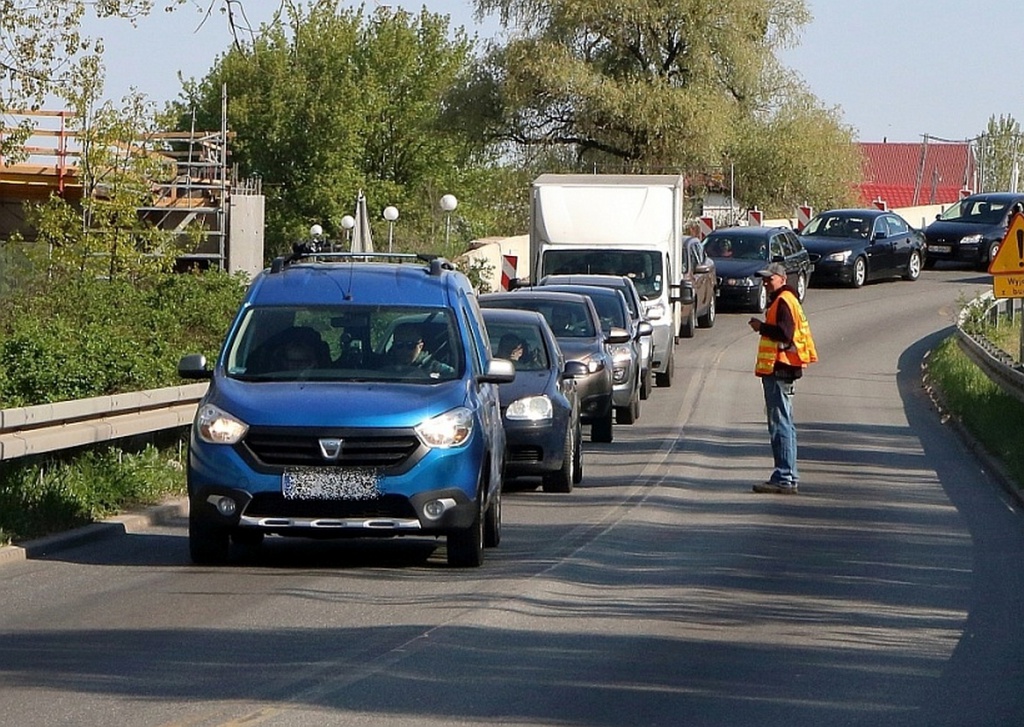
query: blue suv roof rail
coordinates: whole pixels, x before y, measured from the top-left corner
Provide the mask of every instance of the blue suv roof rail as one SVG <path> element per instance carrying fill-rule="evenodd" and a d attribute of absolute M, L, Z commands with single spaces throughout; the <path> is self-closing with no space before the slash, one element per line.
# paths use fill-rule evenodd
<path fill-rule="evenodd" d="M 291 254 L 276 257 L 272 262 L 270 273 L 279 273 L 289 265 L 304 261 L 315 262 L 423 262 L 428 264 L 428 272 L 434 276 L 440 275 L 442 270 L 455 270 L 456 268 L 452 263 L 440 256 L 418 253 L 370 252 L 340 252 L 319 250 L 316 246 L 305 243 L 295 243 Z"/>

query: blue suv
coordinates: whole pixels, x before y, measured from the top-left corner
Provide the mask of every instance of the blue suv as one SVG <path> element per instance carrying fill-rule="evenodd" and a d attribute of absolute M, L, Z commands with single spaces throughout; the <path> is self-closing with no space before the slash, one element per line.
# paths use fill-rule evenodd
<path fill-rule="evenodd" d="M 191 434 L 188 473 L 190 558 L 198 564 L 225 563 L 232 545 L 257 547 L 267 534 L 308 537 L 445 536 L 448 564 L 459 568 L 481 565 L 485 547 L 495 547 L 500 540 L 502 475 L 505 446 L 497 385 L 515 379 L 513 363 L 492 357 L 477 300 L 469 280 L 444 260 L 401 255 L 318 253 L 299 247 L 294 255 L 279 258 L 252 282 L 212 371 L 201 354 L 186 355 L 178 366 L 182 378 L 210 378 L 210 389 L 199 404 Z"/>

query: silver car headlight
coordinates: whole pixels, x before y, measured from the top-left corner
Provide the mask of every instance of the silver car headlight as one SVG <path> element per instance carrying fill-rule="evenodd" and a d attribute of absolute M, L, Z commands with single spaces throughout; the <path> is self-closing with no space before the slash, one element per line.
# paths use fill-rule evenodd
<path fill-rule="evenodd" d="M 517 399 L 509 405 L 506 411 L 506 417 L 510 420 L 525 421 L 533 421 L 550 420 L 553 416 L 553 408 L 550 398 L 544 394 Z"/>
<path fill-rule="evenodd" d="M 240 441 L 247 433 L 248 427 L 244 422 L 212 404 L 205 404 L 197 412 L 194 422 L 195 431 L 200 439 L 206 443 L 233 445 Z"/>
<path fill-rule="evenodd" d="M 825 261 L 841 263 L 846 263 L 853 252 L 849 250 L 832 253 L 824 257 L 823 260 Z"/>
<path fill-rule="evenodd" d="M 471 411 L 464 407 L 458 407 L 424 422 L 415 427 L 415 431 L 421 440 L 426 446 L 434 448 L 448 448 L 457 447 L 468 441 L 473 431 L 473 417 Z"/>
<path fill-rule="evenodd" d="M 651 305 L 645 310 L 645 316 L 650 320 L 657 320 L 663 317 L 665 313 L 664 305 L 659 303 Z"/>
<path fill-rule="evenodd" d="M 760 285 L 759 281 L 755 281 L 754 277 L 744 277 L 742 278 L 726 278 L 722 281 L 724 285 L 730 287 L 737 287 L 748 288 Z"/>
<path fill-rule="evenodd" d="M 962 245 L 976 245 L 980 244 L 983 240 L 983 235 L 979 233 L 975 234 L 967 235 L 961 238 L 960 243 Z"/>
<path fill-rule="evenodd" d="M 629 345 L 620 344 L 616 344 L 608 347 L 609 352 L 612 356 L 616 363 L 623 360 L 628 361 L 632 356 L 632 350 Z"/>

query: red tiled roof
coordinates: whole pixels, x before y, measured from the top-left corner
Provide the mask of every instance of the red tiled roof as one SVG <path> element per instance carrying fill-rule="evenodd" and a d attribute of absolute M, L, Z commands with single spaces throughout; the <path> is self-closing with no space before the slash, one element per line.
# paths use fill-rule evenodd
<path fill-rule="evenodd" d="M 974 158 L 968 143 L 931 141 L 919 143 L 863 142 L 859 145 L 864 156 L 863 183 L 858 187 L 862 202 L 867 205 L 880 197 L 892 208 L 932 204 L 945 204 L 958 201 L 962 187 L 971 185 L 975 171 Z"/>

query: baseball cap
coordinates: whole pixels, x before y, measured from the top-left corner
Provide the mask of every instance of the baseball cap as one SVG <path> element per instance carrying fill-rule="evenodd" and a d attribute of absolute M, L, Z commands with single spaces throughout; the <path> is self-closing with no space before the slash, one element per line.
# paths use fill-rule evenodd
<path fill-rule="evenodd" d="M 777 274 L 783 278 L 787 278 L 787 272 L 784 266 L 779 263 L 771 263 L 764 269 L 757 271 L 757 275 L 764 278 L 769 278 Z"/>

